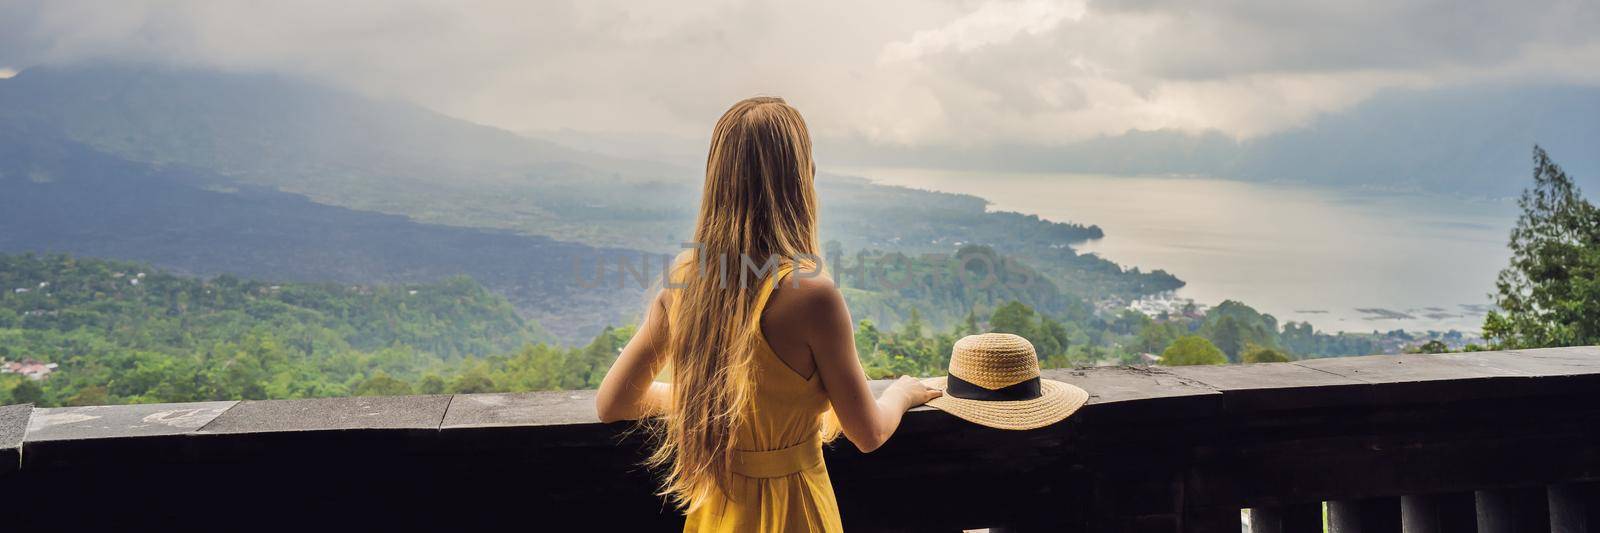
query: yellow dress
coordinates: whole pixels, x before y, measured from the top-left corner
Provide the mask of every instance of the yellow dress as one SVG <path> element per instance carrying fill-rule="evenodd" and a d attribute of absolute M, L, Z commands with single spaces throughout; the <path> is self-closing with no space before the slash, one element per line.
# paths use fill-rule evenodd
<path fill-rule="evenodd" d="M 754 399 L 733 444 L 736 451 L 729 497 L 716 494 L 687 514 L 685 532 L 840 532 L 842 527 L 836 500 L 822 455 L 820 434 L 822 415 L 831 407 L 816 372 L 808 378 L 800 375 L 778 357 L 763 336 L 753 357 Z M 762 312 L 776 285 L 791 269 L 786 265 L 764 282 L 756 306 L 758 315 Z"/>

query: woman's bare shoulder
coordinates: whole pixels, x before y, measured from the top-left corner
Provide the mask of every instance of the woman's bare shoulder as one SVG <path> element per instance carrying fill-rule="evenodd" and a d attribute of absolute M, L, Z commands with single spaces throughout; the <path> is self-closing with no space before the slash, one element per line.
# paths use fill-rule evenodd
<path fill-rule="evenodd" d="M 825 274 L 817 273 L 812 275 L 800 275 L 792 274 L 780 282 L 768 307 L 768 315 L 786 318 L 803 318 L 804 320 L 789 321 L 796 325 L 812 324 L 838 318 L 842 315 L 847 318 L 848 314 L 842 295 L 832 279 Z"/>
<path fill-rule="evenodd" d="M 651 304 L 651 312 L 665 312 L 670 308 L 674 291 L 669 288 L 663 288 L 658 290 Z"/>
<path fill-rule="evenodd" d="M 814 357 L 819 341 L 831 339 L 836 342 L 838 338 L 850 336 L 849 315 L 841 294 L 829 278 L 818 276 L 792 277 L 781 281 L 767 306 L 762 319 L 762 331 L 768 343 L 790 368 L 804 376 L 814 375 L 817 367 Z"/>

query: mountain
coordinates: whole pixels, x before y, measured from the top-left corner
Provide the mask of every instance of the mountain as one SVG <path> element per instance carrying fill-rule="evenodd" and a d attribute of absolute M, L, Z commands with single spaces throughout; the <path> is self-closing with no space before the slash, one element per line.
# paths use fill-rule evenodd
<path fill-rule="evenodd" d="M 1592 190 L 1600 190 L 1600 88 L 1558 87 L 1484 87 L 1469 89 L 1391 92 L 1377 97 L 1349 111 L 1325 116 L 1308 126 L 1242 144 L 1244 152 L 1232 173 L 1246 179 L 1300 181 L 1326 185 L 1409 189 L 1499 197 L 1516 195 L 1528 184 L 1532 145 L 1540 144 Z"/>
<path fill-rule="evenodd" d="M 204 280 L 174 275 L 143 264 L 59 255 L 0 255 L 0 328 L 45 331 L 66 335 L 82 333 L 109 339 L 130 351 L 140 349 L 141 341 L 193 353 L 204 344 L 242 338 L 266 323 L 305 333 L 294 344 L 312 343 L 308 350 L 337 336 L 339 346 L 370 352 L 402 345 L 443 360 L 500 355 L 546 339 L 536 325 L 519 318 L 507 301 L 468 279 L 458 277 L 442 283 L 384 286 L 252 281 L 226 275 Z M 24 346 L 11 345 L 12 356 L 29 356 Z M 306 327 L 324 331 L 305 332 Z"/>
<path fill-rule="evenodd" d="M 147 262 L 180 272 L 204 275 L 227 273 L 273 280 L 413 283 L 465 273 L 506 298 L 565 341 L 585 340 L 607 324 L 627 323 L 642 308 L 637 283 L 591 289 L 578 282 L 577 265 L 594 265 L 593 256 L 641 258 L 681 251 L 698 206 L 701 177 L 680 166 L 595 154 L 440 115 L 407 103 L 377 100 L 276 75 L 104 66 L 30 69 L 0 83 L 0 192 L 8 211 L 0 223 L 0 251 L 57 251 Z M 983 198 L 877 185 L 858 178 L 820 175 L 822 236 L 842 250 L 948 255 L 967 245 L 982 245 L 1032 266 L 1061 291 L 1086 300 L 1134 296 L 1176 288 L 1183 283 L 1162 271 L 1144 272 L 1073 251 L 1071 244 L 1102 236 L 1101 228 L 988 210 Z M 896 296 L 880 308 L 901 311 L 877 317 L 886 326 L 916 302 Z M 929 316 L 965 316 L 965 308 Z"/>
<path fill-rule="evenodd" d="M 0 128 L 0 251 L 56 252 L 140 261 L 194 275 L 229 274 L 270 281 L 366 283 L 430 283 L 465 274 L 508 298 L 517 308 L 565 341 L 591 337 L 607 324 L 628 322 L 641 308 L 638 288 L 583 287 L 574 282 L 574 267 L 616 257 L 639 257 L 639 252 L 600 248 L 501 231 L 423 224 L 401 217 L 318 204 L 300 196 L 253 185 L 241 185 L 210 173 L 131 162 L 71 141 L 20 135 Z"/>
<path fill-rule="evenodd" d="M 1070 143 L 941 150 L 898 149 L 864 144 L 835 146 L 832 153 L 851 164 L 1131 175 L 1202 175 L 1220 178 L 1387 190 L 1410 190 L 1493 197 L 1514 196 L 1527 184 L 1532 145 L 1541 144 L 1590 190 L 1600 190 L 1600 87 L 1503 86 L 1386 91 L 1348 110 L 1321 115 L 1302 127 L 1240 141 L 1219 132 L 1135 131 Z"/>
<path fill-rule="evenodd" d="M 431 284 L 361 285 L 251 281 L 230 276 L 202 279 L 172 274 L 150 265 L 62 255 L 0 255 L 0 360 L 36 364 L 34 376 L 0 372 L 0 404 L 29 403 L 44 406 L 311 398 L 316 397 L 495 392 L 594 388 L 633 330 L 607 327 L 592 342 L 572 348 L 551 347 L 539 327 L 520 318 L 506 300 L 462 276 Z"/>
<path fill-rule="evenodd" d="M 70 139 L 131 160 L 208 169 L 246 181 L 295 189 L 344 178 L 378 179 L 388 183 L 417 181 L 429 184 L 503 184 L 536 179 L 581 179 L 620 174 L 648 178 L 663 168 L 657 164 L 596 155 L 445 116 L 403 102 L 375 100 L 276 75 L 106 66 L 87 68 L 33 67 L 0 84 L 0 119 L 48 125 Z"/>
<path fill-rule="evenodd" d="M 405 216 L 417 222 L 503 230 L 587 244 L 674 253 L 688 235 L 699 200 L 700 175 L 681 166 L 593 154 L 448 117 L 402 102 L 384 102 L 275 75 L 101 65 L 69 68 L 32 68 L 0 83 L 0 125 L 21 135 L 59 137 L 129 161 L 161 168 L 198 169 L 232 181 L 303 195 L 318 203 Z M 1101 235 L 1099 228 L 986 211 L 982 198 L 875 185 L 856 178 L 819 175 L 824 237 L 851 249 L 884 248 L 899 251 L 955 251 L 957 242 L 987 244 L 1009 254 L 1032 249 L 1042 235 L 1058 248 Z M 1014 234 L 1034 235 L 1025 247 L 1011 241 Z"/>
<path fill-rule="evenodd" d="M 305 195 L 320 203 L 401 215 L 423 222 L 502 229 L 601 246 L 620 246 L 672 253 L 687 235 L 699 200 L 700 175 L 685 167 L 594 154 L 445 116 L 403 102 L 384 102 L 275 75 L 107 66 L 67 68 L 32 68 L 0 83 L 0 122 L 23 133 L 58 136 L 131 161 L 159 166 L 202 169 L 233 180 Z M 983 199 L 871 185 L 858 179 L 824 175 L 818 184 L 824 197 L 824 221 L 872 217 L 880 205 L 861 205 L 854 196 L 893 197 L 904 210 L 926 205 L 949 216 L 948 207 L 958 206 L 963 218 L 929 217 L 936 230 L 954 235 L 986 222 Z M 852 248 L 921 239 L 922 235 L 904 235 L 895 224 L 870 224 L 831 233 Z M 1098 228 L 1033 220 L 1032 232 L 1057 226 L 1073 230 L 1078 240 L 1098 237 Z"/>

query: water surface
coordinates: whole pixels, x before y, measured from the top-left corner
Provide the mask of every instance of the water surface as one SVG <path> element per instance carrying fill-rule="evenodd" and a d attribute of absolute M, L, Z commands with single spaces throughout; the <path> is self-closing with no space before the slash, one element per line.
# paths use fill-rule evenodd
<path fill-rule="evenodd" d="M 1254 183 L 1220 179 L 1042 174 L 983 173 L 916 169 L 856 168 L 848 171 L 881 183 L 976 195 L 992 201 L 991 209 L 1035 214 L 1050 220 L 1100 225 L 1107 237 L 1077 246 L 1081 251 L 1147 270 L 1164 269 L 1189 283 L 1175 295 L 1209 305 L 1235 298 L 1284 320 L 1310 321 L 1320 329 L 1332 331 L 1447 330 L 1479 331 L 1496 274 L 1509 260 L 1505 242 L 1518 213 L 1514 202 L 1466 199 L 1434 194 L 1339 190 L 1307 186 Z"/>

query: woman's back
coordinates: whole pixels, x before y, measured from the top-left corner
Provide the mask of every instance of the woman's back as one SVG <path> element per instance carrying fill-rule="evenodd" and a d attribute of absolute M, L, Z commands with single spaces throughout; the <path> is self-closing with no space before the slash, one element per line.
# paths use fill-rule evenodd
<path fill-rule="evenodd" d="M 785 292 L 793 284 L 783 281 L 790 270 L 786 267 L 768 278 L 757 301 L 762 332 L 750 364 L 751 398 L 734 440 L 733 481 L 726 498 L 712 497 L 688 514 L 685 531 L 841 531 L 839 514 L 821 452 L 821 420 L 830 403 L 795 319 L 804 314 L 804 287 Z M 774 343 L 786 353 L 781 357 Z"/>
<path fill-rule="evenodd" d="M 776 97 L 757 97 L 735 103 L 714 126 L 693 244 L 680 266 L 694 266 L 653 302 L 637 332 L 608 371 L 595 400 L 601 421 L 660 416 L 659 423 L 650 425 L 657 439 L 648 464 L 666 468 L 661 489 L 676 503 L 689 509 L 687 531 L 840 531 L 840 519 L 820 449 L 823 413 L 832 408 L 839 431 L 865 453 L 878 448 L 892 435 L 905 411 L 939 395 L 913 378 L 902 378 L 875 400 L 855 351 L 851 320 L 841 294 L 828 280 L 801 274 L 777 288 L 797 261 L 820 264 L 814 167 L 810 137 L 800 113 Z M 742 283 L 732 287 L 724 276 L 750 262 L 777 260 L 779 269 L 753 287 Z M 671 383 L 654 382 L 670 364 Z"/>

